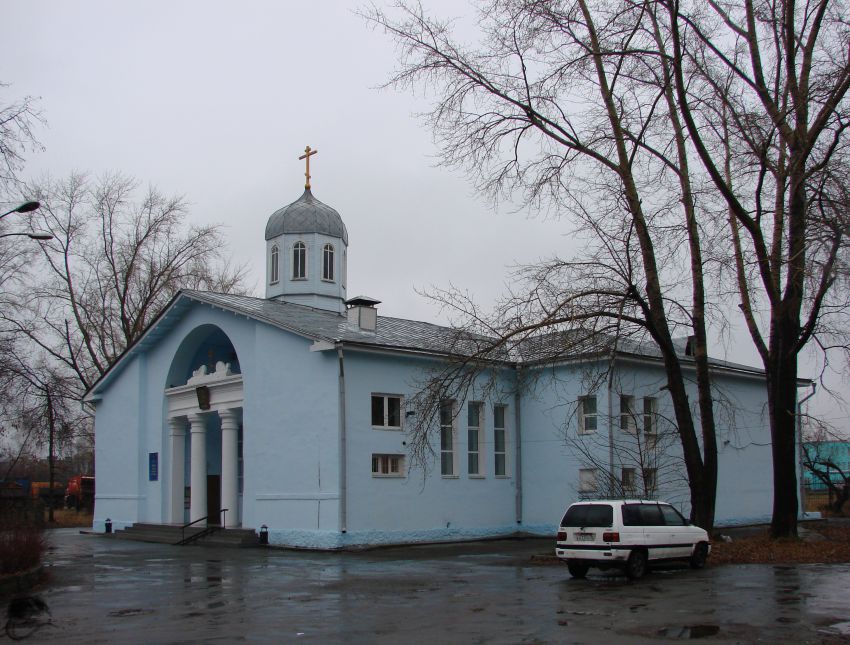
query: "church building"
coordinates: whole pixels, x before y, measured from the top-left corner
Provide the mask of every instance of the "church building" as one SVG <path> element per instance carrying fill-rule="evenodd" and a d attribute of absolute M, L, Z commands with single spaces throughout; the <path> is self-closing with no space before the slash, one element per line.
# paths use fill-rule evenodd
<path fill-rule="evenodd" d="M 307 185 L 301 197 L 270 215 L 265 230 L 265 298 L 192 291 L 179 292 L 144 333 L 85 394 L 95 412 L 97 487 L 94 529 L 102 531 L 108 517 L 117 530 L 138 523 L 181 525 L 193 521 L 259 530 L 265 525 L 271 544 L 323 549 L 506 536 L 519 532 L 552 535 L 565 507 L 575 499 L 609 493 L 612 479 L 625 495 L 666 498 L 688 514 L 687 485 L 675 441 L 664 443 L 662 428 L 671 415 L 662 360 L 651 346 L 636 345 L 604 360 L 617 376 L 591 388 L 585 374 L 596 359 L 578 354 L 543 363 L 530 354 L 506 357 L 470 388 L 464 400 L 445 400 L 432 432 L 432 467 L 423 470 L 413 458 L 409 432 L 420 413 L 414 396 L 428 374 L 453 358 L 454 329 L 380 314 L 378 299 L 347 295 L 348 229 L 339 213 L 312 195 L 307 148 Z M 772 466 L 763 371 L 715 360 L 712 367 L 718 390 L 719 482 L 717 524 L 765 521 L 770 517 Z M 662 458 L 650 463 L 638 460 L 626 445 L 661 450 Z M 682 344 L 683 362 L 688 370 L 687 348 Z"/>

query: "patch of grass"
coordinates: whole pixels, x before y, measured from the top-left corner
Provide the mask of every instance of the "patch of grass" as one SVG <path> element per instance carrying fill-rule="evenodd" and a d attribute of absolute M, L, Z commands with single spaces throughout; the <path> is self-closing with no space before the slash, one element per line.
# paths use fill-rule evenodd
<path fill-rule="evenodd" d="M 91 512 L 86 510 L 77 511 L 73 509 L 57 509 L 54 509 L 54 523 L 48 523 L 48 527 L 53 528 L 90 528 L 92 525 L 93 516 Z M 45 511 L 45 518 L 47 518 L 47 511 Z"/>
<path fill-rule="evenodd" d="M 46 548 L 46 542 L 42 528 L 19 526 L 0 529 L 0 575 L 6 575 L 28 570 L 40 563 Z"/>
<path fill-rule="evenodd" d="M 713 541 L 709 562 L 714 565 L 723 564 L 816 563 L 827 563 L 850 562 L 850 527 L 823 527 L 816 530 L 816 534 L 807 539 L 771 539 L 767 530 L 751 535 L 733 538 L 732 542 Z"/>

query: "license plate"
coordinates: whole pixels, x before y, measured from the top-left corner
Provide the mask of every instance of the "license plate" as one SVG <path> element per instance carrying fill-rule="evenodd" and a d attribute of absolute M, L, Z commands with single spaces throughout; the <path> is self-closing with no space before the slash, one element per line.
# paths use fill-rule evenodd
<path fill-rule="evenodd" d="M 594 541 L 595 537 L 595 533 L 578 532 L 580 533 L 574 533 L 574 539 L 577 541 Z"/>

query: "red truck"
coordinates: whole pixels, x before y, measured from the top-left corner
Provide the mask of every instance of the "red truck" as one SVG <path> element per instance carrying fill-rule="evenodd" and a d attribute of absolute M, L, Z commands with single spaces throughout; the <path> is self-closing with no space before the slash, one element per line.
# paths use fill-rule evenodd
<path fill-rule="evenodd" d="M 75 475 L 69 481 L 65 493 L 65 504 L 66 508 L 72 508 L 79 510 L 83 508 L 88 509 L 92 509 L 94 504 L 95 488 L 95 476 Z"/>

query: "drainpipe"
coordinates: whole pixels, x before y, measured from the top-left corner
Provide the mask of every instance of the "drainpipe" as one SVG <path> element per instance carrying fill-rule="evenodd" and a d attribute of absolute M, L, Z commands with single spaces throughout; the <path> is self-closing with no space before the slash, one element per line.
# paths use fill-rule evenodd
<path fill-rule="evenodd" d="M 609 494 L 611 497 L 616 489 L 616 481 L 614 457 L 614 441 L 613 396 L 613 382 L 615 362 L 615 352 L 612 352 L 611 359 L 609 365 L 609 375 L 607 387 L 608 428 L 609 450 Z"/>
<path fill-rule="evenodd" d="M 523 518 L 523 490 L 522 467 L 522 437 L 521 414 L 521 394 L 520 390 L 521 372 L 521 368 L 516 367 L 516 378 L 514 398 L 515 422 L 515 485 L 516 489 L 515 510 L 517 524 L 522 524 Z"/>
<path fill-rule="evenodd" d="M 802 404 L 812 397 L 816 391 L 816 382 L 811 382 L 812 391 L 806 396 L 797 402 L 797 408 L 796 420 L 797 430 L 798 451 L 799 471 L 799 484 L 800 510 L 804 515 L 806 504 L 805 483 L 803 458 L 802 421 Z"/>
<path fill-rule="evenodd" d="M 339 372 L 338 383 L 339 411 L 339 470 L 340 484 L 339 501 L 339 524 L 341 533 L 347 533 L 347 456 L 346 433 L 346 400 L 344 358 L 341 342 L 337 342 L 336 346 L 338 357 Z"/>

